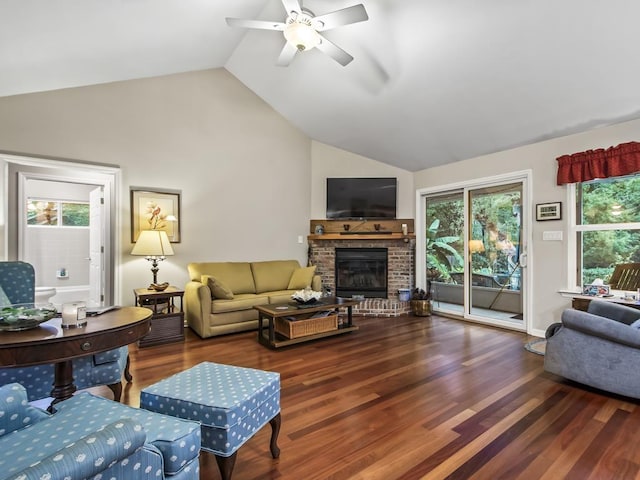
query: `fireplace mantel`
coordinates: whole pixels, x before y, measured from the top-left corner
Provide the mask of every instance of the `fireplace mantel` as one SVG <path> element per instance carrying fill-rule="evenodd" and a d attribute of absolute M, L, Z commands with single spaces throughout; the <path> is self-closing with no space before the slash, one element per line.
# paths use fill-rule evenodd
<path fill-rule="evenodd" d="M 367 219 L 349 220 L 327 219 L 314 219 L 310 220 L 309 229 L 309 238 L 322 240 L 341 239 L 344 237 L 355 237 L 364 239 L 373 237 L 378 240 L 382 240 L 390 238 L 411 238 L 414 234 L 414 220 L 410 218 L 406 219 Z"/>
<path fill-rule="evenodd" d="M 402 233 L 380 234 L 351 234 L 329 233 L 327 234 L 314 234 L 308 235 L 308 240 L 320 241 L 339 240 L 349 241 L 354 240 L 403 240 L 408 241 L 415 238 L 415 234 L 411 234 L 403 235 Z"/>

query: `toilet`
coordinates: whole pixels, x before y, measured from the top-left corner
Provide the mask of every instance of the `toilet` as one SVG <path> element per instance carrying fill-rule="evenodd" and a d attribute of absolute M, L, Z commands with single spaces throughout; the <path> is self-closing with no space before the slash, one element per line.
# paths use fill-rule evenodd
<path fill-rule="evenodd" d="M 53 287 L 35 287 L 35 303 L 39 304 L 44 303 L 50 303 L 52 297 L 56 296 L 56 289 Z"/>

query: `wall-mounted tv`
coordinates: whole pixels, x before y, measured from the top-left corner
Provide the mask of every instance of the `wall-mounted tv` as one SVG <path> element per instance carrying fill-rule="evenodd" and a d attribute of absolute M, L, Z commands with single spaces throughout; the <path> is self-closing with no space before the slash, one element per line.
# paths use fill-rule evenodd
<path fill-rule="evenodd" d="M 327 219 L 391 219 L 396 218 L 397 195 L 397 178 L 327 178 L 327 208 L 326 213 Z"/>

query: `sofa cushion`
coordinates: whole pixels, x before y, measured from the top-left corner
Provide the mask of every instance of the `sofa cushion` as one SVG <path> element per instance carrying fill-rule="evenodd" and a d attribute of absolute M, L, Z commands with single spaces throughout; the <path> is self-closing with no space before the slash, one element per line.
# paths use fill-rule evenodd
<path fill-rule="evenodd" d="M 256 289 L 250 264 L 247 262 L 207 262 L 203 263 L 192 263 L 188 265 L 189 274 L 192 281 L 201 281 L 203 275 L 210 275 L 223 282 L 234 294 L 256 293 Z"/>
<path fill-rule="evenodd" d="M 73 442 L 63 445 L 47 457 L 40 458 L 36 461 L 32 458 L 26 458 L 24 463 L 30 465 L 25 468 L 10 460 L 10 469 L 19 473 L 11 480 L 44 479 L 103 478 L 126 478 L 124 475 L 120 477 L 112 476 L 112 470 L 104 470 L 115 465 L 120 461 L 142 461 L 141 455 L 136 455 L 143 446 L 146 438 L 144 430 L 140 424 L 125 418 L 113 422 Z M 134 467 L 125 472 L 128 476 L 135 475 L 139 469 Z M 27 443 L 30 448 L 35 438 L 26 435 Z"/>
<path fill-rule="evenodd" d="M 288 303 L 292 301 L 292 296 L 295 290 L 280 290 L 278 291 L 268 292 L 269 302 L 271 304 Z"/>
<path fill-rule="evenodd" d="M 22 385 L 15 383 L 11 383 L 0 387 L 0 436 L 38 422 L 49 417 L 47 413 L 28 404 L 26 389 Z"/>
<path fill-rule="evenodd" d="M 292 274 L 296 269 L 301 268 L 297 260 L 277 260 L 275 261 L 254 262 L 250 264 L 255 283 L 256 293 L 268 292 L 287 289 L 288 284 Z"/>
<path fill-rule="evenodd" d="M 87 429 L 85 435 L 78 435 L 78 428 L 66 430 L 57 423 L 54 416 L 48 420 L 5 436 L 0 437 L 0 479 L 7 480 L 93 478 L 101 472 L 106 474 L 118 459 L 122 458 L 122 463 L 131 461 L 131 465 L 126 473 L 128 476 L 114 477 L 107 475 L 103 478 L 159 478 L 154 473 L 162 471 L 162 460 L 159 454 L 143 455 L 141 447 L 144 442 L 145 434 L 140 424 L 129 419 L 119 419 L 115 422 L 103 426 L 95 425 Z M 135 462 L 150 475 L 133 477 L 140 468 L 134 468 Z"/>
<path fill-rule="evenodd" d="M 81 392 L 62 402 L 56 404 L 57 412 L 46 422 L 40 423 L 49 423 L 50 431 L 64 432 L 64 438 L 59 439 L 57 443 L 64 441 L 73 441 L 95 430 L 96 428 L 122 418 L 129 418 L 143 425 L 147 437 L 146 442 L 152 445 L 162 453 L 165 473 L 170 475 L 177 474 L 193 460 L 198 457 L 201 443 L 199 424 L 168 416 L 154 414 L 146 410 L 132 407 L 87 393 Z"/>
<path fill-rule="evenodd" d="M 269 297 L 266 295 L 244 294 L 235 295 L 233 300 L 225 300 L 219 299 L 211 302 L 211 313 L 226 313 L 241 310 L 249 310 L 258 305 L 263 305 L 269 303 Z"/>
<path fill-rule="evenodd" d="M 316 266 L 303 267 L 296 269 L 293 273 L 291 277 L 287 288 L 295 290 L 304 289 L 311 286 L 312 281 L 316 270 Z"/>
<path fill-rule="evenodd" d="M 217 299 L 223 299 L 230 300 L 234 298 L 234 294 L 231 290 L 225 283 L 213 276 L 207 275 L 203 275 L 201 278 L 201 283 L 206 284 L 210 289 L 212 294 L 212 298 Z"/>

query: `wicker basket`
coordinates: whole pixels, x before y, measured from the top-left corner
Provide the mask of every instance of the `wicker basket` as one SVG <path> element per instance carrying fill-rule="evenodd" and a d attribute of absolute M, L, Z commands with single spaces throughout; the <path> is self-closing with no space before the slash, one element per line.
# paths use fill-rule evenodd
<path fill-rule="evenodd" d="M 432 311 L 431 304 L 431 300 L 411 300 L 410 304 L 414 315 L 419 316 L 431 316 Z"/>
<path fill-rule="evenodd" d="M 279 317 L 275 318 L 274 327 L 276 332 L 288 338 L 292 339 L 315 334 L 336 330 L 338 328 L 337 315 L 330 315 L 325 317 L 310 318 L 304 319 L 290 320 L 286 318 Z"/>

